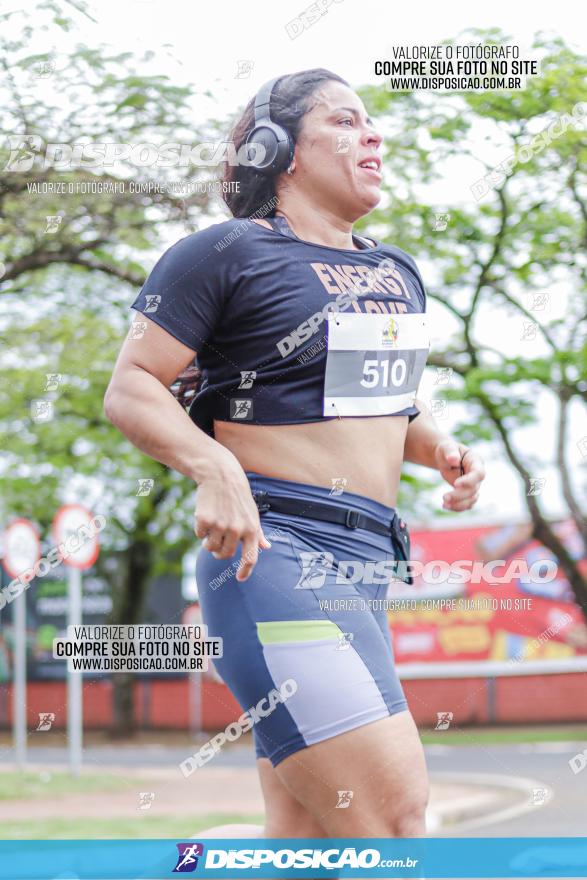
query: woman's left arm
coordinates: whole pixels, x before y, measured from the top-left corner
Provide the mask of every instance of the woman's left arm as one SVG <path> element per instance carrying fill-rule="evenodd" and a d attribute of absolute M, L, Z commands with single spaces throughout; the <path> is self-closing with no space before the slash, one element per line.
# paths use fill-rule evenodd
<path fill-rule="evenodd" d="M 481 482 L 485 477 L 485 470 L 482 458 L 473 450 L 440 431 L 427 406 L 417 399 L 415 403 L 421 414 L 409 424 L 404 449 L 404 460 L 409 461 L 438 470 L 444 479 L 454 488 L 443 496 L 443 507 L 448 510 L 459 511 L 470 509 L 477 502 Z"/>

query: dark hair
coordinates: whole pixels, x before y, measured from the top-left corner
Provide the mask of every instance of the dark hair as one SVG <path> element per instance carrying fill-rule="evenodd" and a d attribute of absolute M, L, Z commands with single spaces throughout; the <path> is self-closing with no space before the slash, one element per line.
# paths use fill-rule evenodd
<path fill-rule="evenodd" d="M 295 144 L 298 137 L 303 116 L 312 109 L 312 95 L 323 82 L 334 81 L 349 85 L 343 78 L 323 68 L 316 68 L 282 76 L 273 88 L 270 106 L 271 120 L 287 128 Z M 232 165 L 226 161 L 224 165 L 223 182 L 239 184 L 237 192 L 223 192 L 222 197 L 234 217 L 247 217 L 258 211 L 264 216 L 273 216 L 275 212 L 275 178 L 263 175 L 250 166 L 238 164 Z M 254 126 L 254 108 L 255 98 L 253 97 L 234 126 L 230 138 L 237 153 Z"/>

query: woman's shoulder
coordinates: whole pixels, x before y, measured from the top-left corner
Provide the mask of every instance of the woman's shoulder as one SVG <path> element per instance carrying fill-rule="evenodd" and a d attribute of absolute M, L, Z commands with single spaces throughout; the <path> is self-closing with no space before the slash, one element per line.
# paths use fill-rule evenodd
<path fill-rule="evenodd" d="M 426 307 L 426 289 L 418 266 L 414 258 L 405 250 L 395 245 L 384 243 L 382 250 L 385 256 L 398 264 L 400 268 L 407 269 L 416 279 L 421 292 L 421 295 L 424 311 Z"/>
<path fill-rule="evenodd" d="M 252 235 L 255 248 L 266 244 L 267 240 L 265 229 L 272 231 L 271 224 L 263 219 L 246 218 L 233 218 L 220 222 L 212 224 L 181 239 L 175 246 L 185 252 L 200 253 L 209 252 L 212 256 L 220 254 L 230 259 L 238 258 L 240 260 L 250 249 Z"/>
<path fill-rule="evenodd" d="M 383 251 L 391 257 L 396 257 L 404 261 L 409 264 L 414 264 L 415 262 L 412 256 L 408 252 L 396 245 L 386 242 L 380 242 Z"/>
<path fill-rule="evenodd" d="M 420 271 L 414 257 L 406 251 L 398 246 L 386 243 L 382 243 L 382 250 L 386 257 L 397 262 L 410 270 L 421 281 Z"/>
<path fill-rule="evenodd" d="M 229 218 L 229 219 L 214 223 L 191 233 L 185 236 L 176 243 L 181 244 L 188 248 L 190 247 L 194 248 L 205 246 L 213 247 L 218 244 L 220 246 L 215 250 L 222 250 L 222 247 L 240 237 L 250 225 L 250 221 L 246 218 Z"/>

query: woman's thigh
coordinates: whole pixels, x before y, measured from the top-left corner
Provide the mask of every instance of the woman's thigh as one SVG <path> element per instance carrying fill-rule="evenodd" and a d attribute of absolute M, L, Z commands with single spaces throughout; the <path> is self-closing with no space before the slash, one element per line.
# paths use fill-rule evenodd
<path fill-rule="evenodd" d="M 387 630 L 363 602 L 366 593 L 376 596 L 381 587 L 355 583 L 339 574 L 335 560 L 320 573 L 317 586 L 304 575 L 314 554 L 324 548 L 332 555 L 333 540 L 323 533 L 318 539 L 306 540 L 284 524 L 281 536 L 274 533 L 272 549 L 262 552 L 250 578 L 241 584 L 232 576 L 222 577 L 232 561 L 217 562 L 206 550 L 198 558 L 197 575 L 204 621 L 208 625 L 209 635 L 223 637 L 223 658 L 214 661 L 219 673 L 234 693 L 242 708 L 252 710 L 258 757 L 269 757 L 274 766 L 295 752 L 406 709 L 405 699 L 394 665 Z M 288 682 L 284 701 L 275 700 L 275 692 Z"/>
<path fill-rule="evenodd" d="M 424 754 L 417 728 L 409 711 L 404 711 L 315 744 L 286 758 L 274 770 L 291 794 L 324 829 L 328 837 L 416 837 L 425 835 L 424 814 L 429 795 L 429 785 Z"/>
<path fill-rule="evenodd" d="M 313 831 L 300 836 L 317 836 L 320 828 L 328 836 L 420 836 L 424 834 L 423 817 L 428 795 L 426 768 L 418 731 L 409 712 L 394 664 L 385 612 L 371 612 L 363 600 L 382 598 L 386 590 L 368 578 L 341 577 L 340 559 L 374 563 L 390 557 L 390 551 L 363 532 L 361 536 L 339 527 L 310 523 L 303 530 L 277 515 L 266 518 L 265 531 L 274 546 L 262 552 L 249 580 L 240 584 L 234 577 L 234 560 L 219 561 L 203 550 L 198 560 L 197 573 L 203 616 L 211 634 L 224 639 L 224 657 L 214 663 L 244 710 L 255 709 L 254 730 L 260 769 L 272 836 L 289 836 L 296 824 Z M 291 681 L 286 700 L 270 703 L 266 696 Z"/>

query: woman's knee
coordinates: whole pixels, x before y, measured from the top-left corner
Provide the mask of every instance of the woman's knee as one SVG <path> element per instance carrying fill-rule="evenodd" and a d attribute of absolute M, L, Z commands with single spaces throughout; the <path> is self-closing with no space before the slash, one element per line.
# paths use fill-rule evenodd
<path fill-rule="evenodd" d="M 362 791 L 356 792 L 357 796 L 350 800 L 348 809 L 341 810 L 337 809 L 331 810 L 324 816 L 324 823 L 329 837 L 390 837 L 397 838 L 424 837 L 426 833 L 426 811 L 429 800 L 429 784 L 427 775 L 422 774 L 412 780 L 412 784 L 399 791 L 391 789 L 367 787 Z"/>
<path fill-rule="evenodd" d="M 266 817 L 265 838 L 323 838 L 327 836 L 323 826 L 304 810 L 280 812 Z"/>
<path fill-rule="evenodd" d="M 420 780 L 415 789 L 404 797 L 389 803 L 383 813 L 384 819 L 388 829 L 389 836 L 401 838 L 426 836 L 426 811 L 429 801 L 429 786 L 427 778 Z"/>
<path fill-rule="evenodd" d="M 426 809 L 424 805 L 395 816 L 390 820 L 390 836 L 400 838 L 423 837 L 426 835 Z"/>

